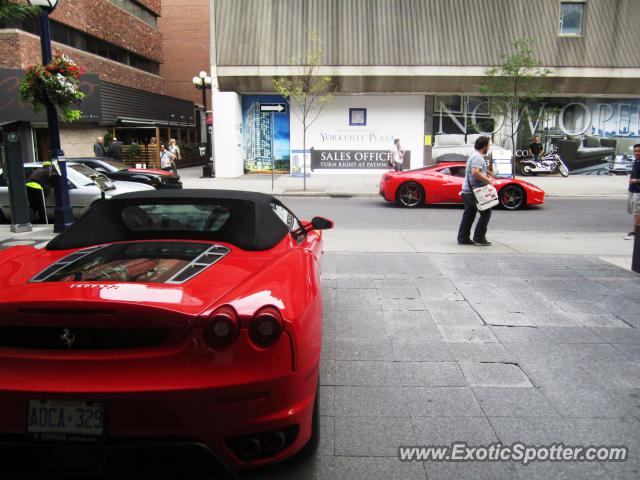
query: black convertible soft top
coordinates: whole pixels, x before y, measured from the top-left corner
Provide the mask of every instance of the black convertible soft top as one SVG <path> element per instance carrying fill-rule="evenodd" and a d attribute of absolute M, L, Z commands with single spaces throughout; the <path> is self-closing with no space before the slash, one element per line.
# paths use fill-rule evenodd
<path fill-rule="evenodd" d="M 289 228 L 274 210 L 274 206 L 285 208 L 280 201 L 270 195 L 254 192 L 223 190 L 208 190 L 185 189 L 145 191 L 123 194 L 95 204 L 71 226 L 48 243 L 47 250 L 62 250 L 86 247 L 106 243 L 136 240 L 189 239 L 227 242 L 245 250 L 267 250 L 278 244 L 289 233 Z M 194 216 L 189 214 L 193 210 Z"/>

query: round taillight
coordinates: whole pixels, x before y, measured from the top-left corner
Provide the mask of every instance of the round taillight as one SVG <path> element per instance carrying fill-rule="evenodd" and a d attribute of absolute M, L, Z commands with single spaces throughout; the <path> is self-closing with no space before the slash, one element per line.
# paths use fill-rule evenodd
<path fill-rule="evenodd" d="M 274 344 L 279 338 L 282 332 L 282 318 L 280 313 L 275 307 L 267 307 L 258 311 L 251 320 L 249 327 L 249 334 L 251 341 L 260 347 L 267 348 Z"/>
<path fill-rule="evenodd" d="M 206 344 L 213 348 L 219 348 L 224 347 L 230 344 L 237 338 L 239 329 L 239 322 L 237 314 L 231 307 L 223 307 L 215 311 L 204 330 L 204 337 Z"/>

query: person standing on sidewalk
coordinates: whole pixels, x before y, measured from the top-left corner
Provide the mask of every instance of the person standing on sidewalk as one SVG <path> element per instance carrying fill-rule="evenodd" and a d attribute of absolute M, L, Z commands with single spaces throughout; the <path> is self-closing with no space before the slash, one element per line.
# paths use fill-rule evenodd
<path fill-rule="evenodd" d="M 477 223 L 472 241 L 470 237 L 470 232 L 477 213 L 477 203 L 473 190 L 486 185 L 494 184 L 494 180 L 487 175 L 487 164 L 483 156 L 488 153 L 490 139 L 486 136 L 481 136 L 476 140 L 474 145 L 475 151 L 468 159 L 465 171 L 465 178 L 463 182 L 462 193 L 464 204 L 464 210 L 457 238 L 458 243 L 462 245 L 475 245 L 488 246 L 492 244 L 486 239 L 486 234 L 491 214 L 491 208 L 480 212 L 480 217 Z"/>
<path fill-rule="evenodd" d="M 635 144 L 633 148 L 634 161 L 630 175 L 628 191 L 628 211 L 633 217 L 633 230 L 623 238 L 630 240 L 635 238 L 636 225 L 640 225 L 640 144 Z"/>
<path fill-rule="evenodd" d="M 174 161 L 175 157 L 170 151 L 166 149 L 164 144 L 160 144 L 160 166 L 162 170 L 169 172 L 172 170 L 172 164 Z"/>
<path fill-rule="evenodd" d="M 540 141 L 540 136 L 536 135 L 533 142 L 530 144 L 529 149 L 530 156 L 533 156 L 534 161 L 539 162 L 540 158 L 544 153 L 544 148 Z"/>
<path fill-rule="evenodd" d="M 121 161 L 122 159 L 122 143 L 118 141 L 116 137 L 112 137 L 111 145 L 109 151 L 109 156 L 115 160 Z"/>
<path fill-rule="evenodd" d="M 98 136 L 100 137 L 97 137 L 96 142 L 93 147 L 94 153 L 96 157 L 107 157 L 107 154 L 106 149 L 104 145 L 104 140 L 102 136 Z"/>
<path fill-rule="evenodd" d="M 170 152 L 174 155 L 174 158 L 171 165 L 172 171 L 175 175 L 178 175 L 177 164 L 178 161 L 181 160 L 181 152 L 179 147 L 177 146 L 175 138 L 171 138 L 169 142 L 169 146 L 168 148 Z"/>
<path fill-rule="evenodd" d="M 403 171 L 403 160 L 404 150 L 402 150 L 399 137 L 394 140 L 394 146 L 390 153 L 390 157 L 391 167 L 396 171 Z"/>
<path fill-rule="evenodd" d="M 46 204 L 45 200 L 48 196 L 52 188 L 51 179 L 51 162 L 44 162 L 43 166 L 34 170 L 27 180 L 26 187 L 28 201 L 31 208 L 37 216 L 40 223 L 44 224 L 48 224 L 48 219 L 46 211 Z"/>

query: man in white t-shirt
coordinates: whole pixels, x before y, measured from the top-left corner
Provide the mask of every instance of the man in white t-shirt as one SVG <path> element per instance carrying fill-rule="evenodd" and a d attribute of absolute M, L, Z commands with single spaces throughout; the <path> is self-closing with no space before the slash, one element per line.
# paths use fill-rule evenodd
<path fill-rule="evenodd" d="M 394 141 L 394 148 L 391 150 L 390 155 L 391 167 L 396 171 L 403 171 L 403 159 L 404 151 L 401 146 L 400 139 L 396 138 Z"/>
<path fill-rule="evenodd" d="M 172 162 L 174 161 L 175 157 L 171 152 L 166 149 L 164 144 L 160 144 L 160 166 L 162 170 L 168 171 L 172 171 Z"/>
<path fill-rule="evenodd" d="M 465 177 L 462 188 L 462 195 L 464 203 L 464 211 L 459 229 L 457 240 L 459 244 L 466 245 L 473 245 L 490 246 L 491 244 L 486 238 L 487 227 L 491 216 L 491 208 L 480 212 L 480 216 L 474 232 L 473 241 L 470 237 L 471 228 L 478 212 L 476 199 L 473 190 L 476 188 L 495 183 L 493 179 L 487 175 L 487 164 L 484 157 L 488 152 L 490 139 L 486 136 L 481 136 L 475 142 L 474 146 L 475 150 L 468 159 L 465 172 Z"/>

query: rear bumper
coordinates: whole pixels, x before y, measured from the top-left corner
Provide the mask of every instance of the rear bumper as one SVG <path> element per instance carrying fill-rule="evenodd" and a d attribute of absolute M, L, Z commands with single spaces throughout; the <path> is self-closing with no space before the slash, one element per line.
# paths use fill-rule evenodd
<path fill-rule="evenodd" d="M 162 391 L 113 392 L 105 393 L 48 393 L 0 391 L 0 450 L 6 450 L 6 445 L 28 447 L 32 445 L 25 435 L 28 400 L 56 400 L 101 401 L 105 407 L 105 436 L 93 447 L 101 449 L 122 445 L 134 446 L 150 441 L 171 438 L 186 439 L 210 451 L 215 460 L 229 470 L 240 470 L 279 462 L 297 452 L 310 439 L 312 417 L 318 378 L 318 357 L 300 370 L 284 376 L 227 387 L 208 388 Z M 295 427 L 295 437 L 281 450 L 274 454 L 253 460 L 243 460 L 233 452 L 228 443 L 230 438 L 288 428 Z M 91 447 L 64 445 L 69 449 Z"/>

